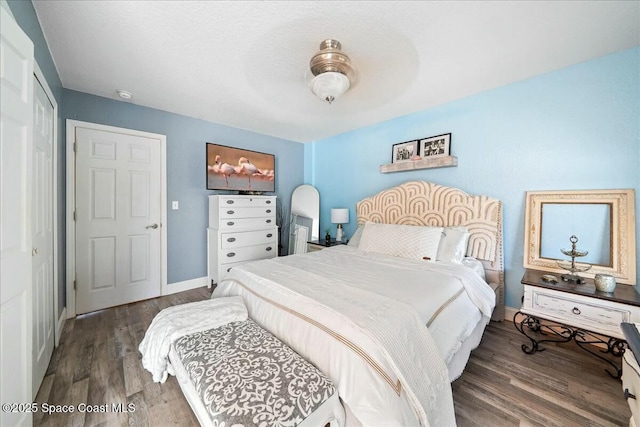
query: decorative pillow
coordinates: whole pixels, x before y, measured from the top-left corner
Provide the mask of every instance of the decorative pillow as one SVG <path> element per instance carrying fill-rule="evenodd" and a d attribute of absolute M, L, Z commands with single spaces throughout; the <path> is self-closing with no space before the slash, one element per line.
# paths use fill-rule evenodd
<path fill-rule="evenodd" d="M 470 234 L 467 228 L 463 227 L 446 227 L 443 232 L 443 236 L 440 242 L 437 253 L 437 261 L 445 261 L 461 263 L 465 256 L 468 242 Z"/>
<path fill-rule="evenodd" d="M 358 247 L 364 227 L 364 225 L 358 225 L 357 229 L 347 244 L 349 246 Z"/>
<path fill-rule="evenodd" d="M 443 227 L 382 224 L 367 222 L 363 229 L 358 248 L 364 251 L 377 253 L 411 259 L 432 261 L 436 260 L 439 243 L 442 237 Z"/>

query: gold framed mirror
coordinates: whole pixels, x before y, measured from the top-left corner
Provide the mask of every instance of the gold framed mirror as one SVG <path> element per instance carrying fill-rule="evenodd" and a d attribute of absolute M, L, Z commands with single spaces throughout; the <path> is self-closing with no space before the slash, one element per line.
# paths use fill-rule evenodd
<path fill-rule="evenodd" d="M 590 253 L 576 262 L 592 265 L 588 271 L 580 273 L 581 276 L 593 278 L 596 273 L 613 275 L 618 283 L 635 285 L 636 279 L 635 230 L 635 205 L 633 189 L 616 189 L 610 190 L 542 191 L 530 191 L 526 193 L 525 231 L 524 248 L 524 267 L 528 268 L 556 273 L 568 273 L 558 266 L 558 261 L 569 261 L 560 250 L 571 248 L 570 237 L 574 235 L 578 237 L 578 248 Z"/>

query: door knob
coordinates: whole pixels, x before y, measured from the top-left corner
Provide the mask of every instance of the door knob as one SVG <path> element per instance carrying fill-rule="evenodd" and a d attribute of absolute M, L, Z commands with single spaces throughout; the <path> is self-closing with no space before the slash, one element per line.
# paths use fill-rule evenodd
<path fill-rule="evenodd" d="M 32 256 L 34 256 L 38 254 L 38 250 L 37 248 L 33 248 L 32 251 Z"/>
<path fill-rule="evenodd" d="M 144 228 L 149 229 L 157 229 L 159 227 L 158 224 L 155 223 L 146 227 Z"/>

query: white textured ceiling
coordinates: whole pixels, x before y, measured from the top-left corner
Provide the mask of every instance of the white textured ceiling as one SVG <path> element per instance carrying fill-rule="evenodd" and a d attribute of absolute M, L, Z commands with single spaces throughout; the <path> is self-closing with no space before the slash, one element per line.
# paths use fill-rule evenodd
<path fill-rule="evenodd" d="M 65 88 L 117 99 L 116 88 L 133 91 L 133 103 L 301 142 L 313 141 L 432 107 L 446 102 L 628 48 L 640 45 L 640 2 L 636 1 L 495 1 L 455 2 L 409 1 L 87 1 L 34 0 L 34 6 Z M 307 86 L 309 60 L 326 37 L 338 39 L 358 70 L 358 82 L 331 106 L 314 97 Z"/>

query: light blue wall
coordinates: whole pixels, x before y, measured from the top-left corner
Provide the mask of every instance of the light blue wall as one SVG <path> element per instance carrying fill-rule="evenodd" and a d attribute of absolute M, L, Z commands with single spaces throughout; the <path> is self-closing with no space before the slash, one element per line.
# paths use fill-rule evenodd
<path fill-rule="evenodd" d="M 504 241 L 507 290 L 506 301 L 508 306 L 519 307 L 522 294 L 524 214 L 526 191 L 620 188 L 640 188 L 640 48 L 635 48 L 462 99 L 434 108 L 308 144 L 305 151 L 305 180 L 317 186 L 321 195 L 321 231 L 329 226 L 329 210 L 333 207 L 349 207 L 352 220 L 345 230 L 349 236 L 355 229 L 355 203 L 360 199 L 392 186 L 411 180 L 424 180 L 460 188 L 472 194 L 481 194 L 498 198 L 504 202 Z M 391 148 L 394 143 L 452 132 L 451 154 L 458 157 L 458 167 L 383 174 L 379 173 L 379 165 L 390 162 Z M 636 210 L 640 213 L 640 207 L 636 196 Z"/>
<path fill-rule="evenodd" d="M 520 306 L 522 264 L 524 192 L 530 190 L 614 188 L 640 188 L 640 59 L 639 47 L 369 127 L 303 146 L 291 142 L 177 115 L 63 89 L 31 2 L 8 0 L 9 6 L 18 23 L 34 42 L 36 59 L 60 107 L 58 146 L 59 252 L 60 311 L 65 304 L 65 192 L 64 119 L 69 118 L 166 134 L 168 138 L 168 201 L 181 200 L 180 211 L 169 211 L 169 283 L 206 275 L 205 251 L 206 195 L 200 165 L 204 156 L 204 140 L 276 153 L 279 168 L 286 163 L 288 173 L 278 175 L 278 196 L 288 204 L 292 190 L 303 181 L 317 186 L 321 194 L 322 218 L 321 230 L 329 226 L 330 207 L 349 206 L 353 219 L 355 202 L 382 189 L 413 179 L 421 179 L 462 188 L 471 193 L 499 197 L 505 203 L 505 259 L 507 271 L 507 305 Z M 380 175 L 379 165 L 388 162 L 393 143 L 452 131 L 452 154 L 459 157 L 459 167 Z M 353 232 L 356 223 L 354 219 L 346 228 L 348 234 Z M 640 197 L 636 197 L 636 210 L 640 213 Z"/>
<path fill-rule="evenodd" d="M 276 155 L 276 193 L 288 216 L 291 195 L 294 189 L 303 182 L 304 148 L 302 144 L 163 111 L 65 89 L 62 116 L 66 119 L 71 119 L 162 134 L 167 137 L 168 284 L 206 276 L 206 229 L 208 225 L 208 195 L 220 193 L 206 190 L 205 142 L 212 142 Z M 179 201 L 180 210 L 170 210 L 173 199 Z"/>
<path fill-rule="evenodd" d="M 32 41 L 34 45 L 34 53 L 35 59 L 43 74 L 48 85 L 52 92 L 59 109 L 63 99 L 62 94 L 63 90 L 61 80 L 58 74 L 31 1 L 19 1 L 9 0 L 7 3 L 17 23 Z M 58 209 L 58 243 L 57 247 L 58 255 L 58 318 L 66 304 L 66 288 L 65 284 L 66 272 L 65 237 L 66 233 L 65 218 L 65 192 L 64 183 L 65 163 L 63 129 L 63 121 L 58 113 L 57 177 Z"/>

